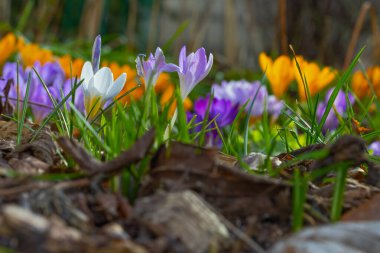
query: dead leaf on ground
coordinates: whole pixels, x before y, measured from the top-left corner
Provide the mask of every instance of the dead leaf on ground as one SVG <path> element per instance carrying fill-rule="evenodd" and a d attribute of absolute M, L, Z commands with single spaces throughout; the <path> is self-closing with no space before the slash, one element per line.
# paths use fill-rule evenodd
<path fill-rule="evenodd" d="M 290 211 L 290 186 L 283 181 L 263 176 L 255 176 L 234 168 L 224 166 L 219 164 L 216 160 L 215 156 L 217 152 L 211 149 L 205 149 L 189 145 L 178 143 L 172 143 L 169 148 L 163 147 L 159 150 L 153 162 L 149 174 L 145 179 L 140 192 L 141 196 L 146 196 L 152 194 L 159 189 L 164 189 L 170 191 L 178 191 L 190 189 L 201 195 L 208 202 L 215 207 L 225 216 L 232 219 L 240 217 L 244 217 L 255 215 L 275 216 L 279 218 L 287 218 Z"/>
<path fill-rule="evenodd" d="M 273 237 L 262 238 L 263 241 L 255 240 L 261 245 L 267 246 L 271 245 L 289 231 L 290 226 L 291 202 L 291 188 L 289 184 L 284 181 L 262 176 L 252 175 L 235 167 L 227 167 L 225 163 L 221 163 L 217 157 L 218 151 L 211 149 L 206 149 L 184 144 L 174 142 L 167 147 L 163 146 L 157 153 L 151 165 L 151 169 L 144 179 L 142 185 L 140 192 L 140 197 L 152 195 L 158 191 L 164 190 L 170 192 L 177 192 L 187 190 L 191 190 L 197 193 L 207 202 L 234 224 L 238 224 L 241 229 L 251 237 L 254 232 L 249 229 L 249 220 L 254 220 L 264 228 L 273 229 L 266 224 L 274 224 L 280 233 L 272 233 L 268 231 Z"/>

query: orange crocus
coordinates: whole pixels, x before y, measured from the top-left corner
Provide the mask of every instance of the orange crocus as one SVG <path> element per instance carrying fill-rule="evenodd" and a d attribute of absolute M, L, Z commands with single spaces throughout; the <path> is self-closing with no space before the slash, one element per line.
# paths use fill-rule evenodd
<path fill-rule="evenodd" d="M 115 62 L 103 62 L 102 66 L 106 66 L 110 68 L 112 72 L 115 76 L 119 75 L 121 73 L 126 73 L 128 77 L 126 82 L 123 88 L 120 93 L 116 96 L 116 98 L 120 98 L 119 102 L 120 101 L 124 104 L 128 103 L 131 99 L 136 100 L 141 98 L 143 94 L 144 90 L 143 87 L 136 88 L 135 87 L 139 84 L 136 81 L 136 77 L 137 73 L 135 69 L 132 68 L 128 65 L 120 65 Z M 130 93 L 127 95 L 123 95 L 128 92 Z M 134 87 L 135 88 L 135 89 L 131 92 L 131 91 Z"/>
<path fill-rule="evenodd" d="M 309 90 L 310 96 L 313 96 L 325 88 L 335 79 L 336 75 L 336 71 L 328 67 L 323 67 L 322 69 L 314 62 L 309 62 L 305 60 L 301 57 L 296 57 L 299 64 L 303 77 L 306 78 L 306 82 Z M 296 79 L 298 84 L 299 95 L 302 101 L 306 101 L 306 95 L 304 83 L 294 60 L 293 59 L 293 64 L 295 72 Z"/>
<path fill-rule="evenodd" d="M 264 72 L 268 79 L 273 93 L 277 98 L 281 98 L 287 90 L 290 84 L 294 79 L 294 75 L 293 66 L 290 58 L 286 55 L 282 55 L 275 59 L 274 61 L 263 52 L 259 56 L 259 63 L 262 70 Z"/>
<path fill-rule="evenodd" d="M 79 78 L 81 73 L 82 68 L 84 64 L 84 60 L 80 58 L 77 58 L 73 60 L 71 56 L 69 55 L 65 55 L 59 58 L 58 57 L 58 61 L 64 71 L 67 78 L 74 77 L 75 77 Z"/>
<path fill-rule="evenodd" d="M 16 36 L 12 33 L 8 33 L 5 37 L 0 40 L 0 53 L 1 51 L 0 58 L 0 64 L 3 64 L 17 49 L 18 44 Z"/>
<path fill-rule="evenodd" d="M 41 48 L 36 44 L 26 44 L 20 48 L 20 54 L 24 65 L 27 66 L 31 66 L 37 61 L 41 63 L 42 65 L 48 62 L 50 62 L 54 60 L 52 52 L 49 50 Z"/>
<path fill-rule="evenodd" d="M 367 76 L 367 77 L 360 71 L 355 72 L 352 78 L 351 82 L 352 88 L 355 94 L 360 98 L 362 98 L 366 96 L 370 96 L 371 92 L 371 90 L 368 81 L 369 80 L 373 87 L 375 92 L 378 97 L 380 96 L 380 66 L 375 66 L 368 68 L 366 72 Z"/>

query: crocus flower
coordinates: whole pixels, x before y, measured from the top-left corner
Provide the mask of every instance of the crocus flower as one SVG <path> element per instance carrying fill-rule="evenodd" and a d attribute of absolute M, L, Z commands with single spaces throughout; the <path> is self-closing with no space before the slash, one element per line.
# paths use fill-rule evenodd
<path fill-rule="evenodd" d="M 231 101 L 223 99 L 214 98 L 211 102 L 208 117 L 206 120 L 206 114 L 208 106 L 210 102 L 210 98 L 208 95 L 205 99 L 201 97 L 195 101 L 194 106 L 194 112 L 193 114 L 189 112 L 187 114 L 188 122 L 195 116 L 194 124 L 198 125 L 192 129 L 195 133 L 201 131 L 202 126 L 201 122 L 205 121 L 209 122 L 215 118 L 215 122 L 211 123 L 208 128 L 213 130 L 209 130 L 206 134 L 206 146 L 219 146 L 222 144 L 217 130 L 215 129 L 217 124 L 219 129 L 220 129 L 233 123 L 238 111 L 238 105 L 233 105 Z"/>
<path fill-rule="evenodd" d="M 143 77 L 145 84 L 145 88 L 147 89 L 150 84 L 154 86 L 155 86 L 157 80 L 159 75 L 163 72 L 173 72 L 178 70 L 178 66 L 177 66 L 173 64 L 167 64 L 165 61 L 165 57 L 162 50 L 158 47 L 156 50 L 155 55 L 151 54 L 150 54 L 149 58 L 145 61 L 143 60 L 141 55 L 136 58 L 136 62 L 137 74 L 142 77 Z"/>
<path fill-rule="evenodd" d="M 368 147 L 368 150 L 372 150 L 373 154 L 373 155 L 380 156 L 380 141 L 376 141 L 372 142 Z"/>
<path fill-rule="evenodd" d="M 68 55 L 66 55 L 59 58 L 58 59 L 59 63 L 63 69 L 65 73 L 66 78 L 75 77 L 79 77 L 81 73 L 82 68 L 84 64 L 84 60 L 80 58 L 72 59 L 72 57 Z"/>
<path fill-rule="evenodd" d="M 305 60 L 301 57 L 297 57 L 297 61 L 299 62 L 300 68 L 306 80 L 310 94 L 312 97 L 325 88 L 335 79 L 336 75 L 336 71 L 328 67 L 323 67 L 322 69 L 314 62 L 309 62 Z M 305 88 L 302 79 L 298 70 L 296 67 L 294 67 L 295 74 L 298 86 L 299 95 L 302 101 L 306 101 L 306 97 Z M 293 60 L 293 65 L 297 64 Z"/>
<path fill-rule="evenodd" d="M 121 74 L 114 82 L 112 71 L 107 67 L 103 67 L 95 73 L 93 72 L 92 65 L 88 60 L 84 65 L 82 70 L 81 77 L 84 96 L 85 108 L 88 115 L 91 111 L 91 116 L 95 116 L 101 107 L 105 104 L 107 100 L 114 98 L 122 89 L 126 81 L 126 77 L 127 77 L 125 73 Z"/>
<path fill-rule="evenodd" d="M 380 66 L 375 66 L 368 68 L 366 72 L 368 79 L 367 81 L 367 79 L 364 74 L 360 71 L 355 72 L 352 78 L 351 84 L 352 86 L 353 92 L 360 98 L 371 95 L 371 90 L 369 85 L 368 80 L 369 80 L 374 89 L 375 92 L 378 97 L 380 96 Z"/>
<path fill-rule="evenodd" d="M 9 80 L 13 82 L 13 84 L 10 89 L 8 95 L 9 101 L 12 106 L 16 107 L 17 105 L 17 98 L 19 98 L 19 100 L 23 100 L 25 96 L 26 86 L 27 79 L 28 77 L 27 73 L 23 70 L 22 66 L 18 66 L 19 72 L 17 72 L 17 63 L 13 62 L 6 62 L 3 67 L 1 86 L 2 96 L 4 95 L 3 91 L 5 87 L 5 86 Z M 22 102 L 20 101 L 18 107 L 19 105 L 20 111 L 22 107 Z M 18 84 L 17 82 L 18 79 Z"/>
<path fill-rule="evenodd" d="M 2 64 L 16 51 L 17 47 L 17 40 L 16 36 L 13 33 L 9 33 L 0 40 L 0 52 L 2 52 L 0 55 L 0 64 Z"/>
<path fill-rule="evenodd" d="M 113 75 L 111 69 L 107 67 L 103 67 L 95 72 L 99 66 L 98 61 L 100 61 L 100 35 L 94 40 L 93 53 L 92 58 L 94 62 L 86 61 L 82 69 L 81 76 L 81 80 L 83 80 L 83 86 L 84 102 L 85 110 L 89 117 L 94 117 L 102 106 L 109 100 L 114 98 L 122 89 L 126 81 L 127 76 L 126 73 L 122 73 L 114 82 Z"/>
<path fill-rule="evenodd" d="M 74 104 L 77 110 L 83 113 L 85 113 L 84 102 L 84 98 L 83 89 L 79 88 L 78 87 L 75 91 L 75 93 Z M 72 79 L 67 79 L 63 84 L 61 88 L 58 100 L 60 100 L 67 96 L 72 90 L 73 87 L 72 87 L 75 83 L 75 78 L 70 78 Z M 71 95 L 67 100 L 67 106 L 69 109 L 69 102 L 73 101 Z"/>
<path fill-rule="evenodd" d="M 41 78 L 48 87 L 55 86 L 58 90 L 66 80 L 65 74 L 62 68 L 58 62 L 49 62 L 42 65 L 38 62 L 35 62 L 33 66 L 39 74 Z M 33 80 L 36 82 L 40 82 L 40 80 L 37 75 L 32 75 Z M 31 71 L 35 72 L 32 69 L 28 68 L 26 70 L 27 72 Z"/>
<path fill-rule="evenodd" d="M 258 81 L 251 83 L 242 79 L 241 81 L 222 81 L 221 85 L 215 84 L 212 87 L 213 92 L 215 97 L 219 99 L 226 99 L 230 101 L 234 104 L 238 104 L 241 108 L 248 100 L 248 103 L 245 108 L 245 111 L 249 111 L 251 103 L 254 100 L 253 106 L 250 112 L 252 116 L 257 117 L 262 115 L 266 106 L 268 113 L 274 116 L 275 118 L 278 117 L 283 107 L 283 102 L 279 100 L 273 95 L 269 95 L 265 86 L 264 86 Z"/>
<path fill-rule="evenodd" d="M 50 50 L 44 49 L 39 46 L 36 44 L 26 44 L 19 50 L 22 61 L 25 66 L 33 66 L 33 64 L 37 61 L 41 63 L 42 64 L 53 61 L 53 54 Z"/>
<path fill-rule="evenodd" d="M 281 98 L 287 90 L 290 84 L 294 79 L 294 73 L 290 58 L 286 55 L 282 55 L 275 59 L 274 61 L 264 53 L 260 53 L 259 58 L 259 63 L 262 70 L 265 74 L 270 83 L 271 89 L 273 93 L 277 98 Z"/>
<path fill-rule="evenodd" d="M 340 90 L 338 94 L 328 115 L 322 130 L 325 134 L 328 130 L 329 131 L 335 130 L 338 126 L 339 124 L 339 120 L 337 115 L 335 114 L 338 113 L 342 118 L 348 107 L 346 99 L 346 93 Z M 330 97 L 333 91 L 333 89 L 331 89 L 327 92 L 326 96 L 325 101 L 320 102 L 317 107 L 317 119 L 320 121 L 326 109 L 327 104 Z M 351 105 L 355 102 L 353 95 L 349 93 L 348 95 L 348 99 Z M 334 109 L 335 106 L 335 111 Z"/>
<path fill-rule="evenodd" d="M 179 60 L 179 66 L 178 73 L 180 80 L 180 91 L 182 99 L 185 99 L 195 86 L 207 76 L 211 69 L 213 62 L 213 55 L 210 53 L 208 61 L 207 59 L 205 49 L 203 48 L 198 49 L 195 53 L 192 53 L 186 56 L 186 46 L 183 46 L 180 53 Z"/>

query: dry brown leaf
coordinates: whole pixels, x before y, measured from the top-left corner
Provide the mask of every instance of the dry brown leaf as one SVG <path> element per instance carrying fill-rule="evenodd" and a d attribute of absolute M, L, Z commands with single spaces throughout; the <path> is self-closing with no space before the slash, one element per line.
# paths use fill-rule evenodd
<path fill-rule="evenodd" d="M 290 191 L 290 186 L 283 181 L 263 176 L 254 176 L 235 168 L 228 167 L 221 165 L 215 157 L 218 151 L 210 149 L 205 149 L 189 145 L 178 143 L 172 143 L 168 148 L 162 147 L 158 152 L 152 164 L 151 170 L 144 180 L 140 193 L 141 196 L 146 196 L 154 193 L 158 190 L 166 190 L 172 192 L 190 189 L 196 192 L 225 216 L 232 221 L 243 219 L 252 216 L 288 220 L 291 206 Z"/>

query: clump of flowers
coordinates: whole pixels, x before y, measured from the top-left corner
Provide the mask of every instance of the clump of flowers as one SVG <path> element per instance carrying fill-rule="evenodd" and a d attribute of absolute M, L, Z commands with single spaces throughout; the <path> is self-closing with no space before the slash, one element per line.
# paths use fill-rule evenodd
<path fill-rule="evenodd" d="M 22 109 L 22 103 L 26 95 L 27 81 L 30 74 L 31 79 L 29 98 L 28 98 L 30 106 L 35 122 L 38 123 L 42 121 L 53 109 L 53 104 L 35 71 L 30 67 L 24 68 L 19 65 L 17 73 L 17 63 L 9 62 L 4 65 L 2 73 L 3 73 L 3 78 L 0 82 L 0 90 L 3 91 L 7 83 L 11 81 L 11 84 L 8 95 L 8 99 L 11 105 L 15 107 L 17 106 L 17 99 L 19 99 L 19 108 Z M 71 91 L 71 80 L 65 78 L 65 74 L 60 66 L 57 62 L 53 62 L 42 65 L 37 61 L 33 66 L 40 75 L 53 97 L 58 102 Z M 79 110 L 83 111 L 83 94 L 78 90 L 75 97 L 75 105 Z M 6 95 L 2 92 L 1 96 Z"/>
<path fill-rule="evenodd" d="M 20 48 L 19 51 L 21 58 L 22 61 L 25 66 L 31 66 L 37 61 L 41 63 L 42 64 L 44 64 L 48 62 L 52 62 L 54 59 L 53 53 L 49 50 L 41 48 L 39 45 L 35 44 L 26 44 Z"/>
<path fill-rule="evenodd" d="M 372 66 L 367 69 L 366 72 L 367 77 L 365 76 L 363 72 L 359 71 L 355 72 L 352 78 L 352 79 L 351 83 L 353 92 L 360 98 L 363 98 L 367 96 L 370 96 L 372 92 L 371 91 L 369 83 L 372 85 L 375 92 L 378 97 L 380 96 L 380 66 Z"/>
<path fill-rule="evenodd" d="M 348 102 L 352 105 L 355 101 L 354 97 L 353 95 L 349 93 L 347 94 L 348 100 L 347 102 L 346 96 L 346 95 L 344 91 L 340 90 L 333 104 L 333 108 L 330 111 L 327 117 L 324 125 L 322 129 L 324 133 L 335 130 L 338 127 L 339 123 L 339 118 L 343 118 L 348 107 Z M 324 101 L 320 102 L 317 107 L 317 119 L 320 121 L 326 109 L 327 104 L 330 97 L 334 89 L 330 89 L 327 93 Z"/>
<path fill-rule="evenodd" d="M 193 120 L 194 127 L 193 127 L 192 131 L 196 133 L 201 131 L 204 120 L 208 126 L 206 131 L 205 138 L 205 145 L 210 147 L 213 146 L 218 146 L 220 147 L 222 143 L 218 132 L 217 128 L 221 129 L 231 124 L 234 120 L 238 112 L 238 106 L 236 103 L 235 105 L 230 101 L 226 99 L 222 99 L 214 98 L 210 101 L 210 96 L 204 97 L 206 98 L 201 97 L 197 99 L 194 103 L 194 113 L 187 112 L 187 118 L 189 122 Z M 208 114 L 207 113 L 208 107 L 209 109 Z"/>
<path fill-rule="evenodd" d="M 253 101 L 253 107 L 249 114 L 253 117 L 260 117 L 263 113 L 265 108 L 268 110 L 266 111 L 276 119 L 279 115 L 283 107 L 283 102 L 279 100 L 273 95 L 269 95 L 267 89 L 258 81 L 253 82 L 249 82 L 244 80 L 238 81 L 222 81 L 221 85 L 215 84 L 211 87 L 214 93 L 215 98 L 229 100 L 232 104 L 240 106 L 239 108 L 246 104 L 245 111 L 247 112 L 251 109 L 250 106 Z"/>
<path fill-rule="evenodd" d="M 273 60 L 264 53 L 259 54 L 259 63 L 262 70 L 268 78 L 273 94 L 278 98 L 282 98 L 293 80 L 297 80 L 299 96 L 303 102 L 306 100 L 306 93 L 303 80 L 305 77 L 311 97 L 327 87 L 336 77 L 336 71 L 328 67 L 320 68 L 317 63 L 307 61 L 301 56 L 297 56 L 297 61 L 302 73 L 299 73 L 295 59 L 291 60 L 288 56 L 282 55 Z"/>

